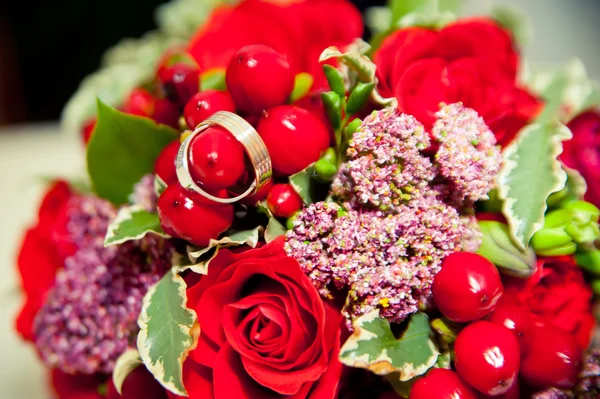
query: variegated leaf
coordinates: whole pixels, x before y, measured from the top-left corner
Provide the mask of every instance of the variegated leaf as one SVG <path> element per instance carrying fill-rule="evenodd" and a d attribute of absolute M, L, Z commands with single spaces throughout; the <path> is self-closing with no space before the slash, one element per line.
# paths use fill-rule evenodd
<path fill-rule="evenodd" d="M 283 235 L 286 233 L 286 229 L 278 220 L 274 218 L 270 218 L 266 228 L 264 236 L 265 242 L 270 243 L 278 237 Z"/>
<path fill-rule="evenodd" d="M 332 46 L 325 49 L 320 55 L 319 62 L 323 62 L 332 58 L 340 61 L 343 67 L 341 71 L 344 76 L 349 88 L 357 82 L 368 83 L 374 83 L 375 87 L 371 92 L 371 97 L 374 102 L 385 107 L 390 106 L 397 107 L 397 101 L 395 97 L 385 98 L 379 93 L 377 87 L 376 66 L 365 53 L 369 51 L 370 46 L 361 39 L 355 39 L 355 41 L 342 52 L 338 47 Z"/>
<path fill-rule="evenodd" d="M 315 198 L 313 198 L 311 187 L 317 183 L 314 179 L 315 172 L 314 171 L 314 163 L 303 170 L 289 177 L 289 181 L 293 188 L 303 200 L 304 204 L 309 205 L 315 202 Z"/>
<path fill-rule="evenodd" d="M 217 240 L 210 240 L 209 245 L 204 248 L 192 250 L 188 252 L 188 256 L 192 264 L 178 266 L 180 271 L 189 269 L 199 274 L 207 274 L 209 263 L 216 257 L 220 248 L 225 248 L 235 246 L 247 245 L 253 248 L 256 246 L 264 229 L 261 225 L 251 230 L 238 231 L 230 235 Z"/>
<path fill-rule="evenodd" d="M 143 365 L 143 363 L 139 353 L 137 349 L 133 348 L 128 348 L 124 353 L 120 355 L 115 364 L 112 376 L 112 380 L 116 390 L 122 396 L 122 387 L 125 380 L 130 373 L 138 367 Z"/>
<path fill-rule="evenodd" d="M 151 233 L 167 238 L 170 237 L 162 229 L 158 215 L 147 211 L 138 205 L 121 207 L 116 217 L 110 224 L 107 230 L 104 243 L 105 246 L 121 244 L 130 240 L 137 240 L 143 238 L 146 234 Z"/>
<path fill-rule="evenodd" d="M 173 268 L 158 283 L 151 287 L 144 298 L 142 310 L 138 320 L 140 330 L 137 340 L 137 346 L 142 360 L 148 369 L 159 382 L 168 390 L 178 395 L 187 396 L 182 380 L 182 371 L 183 363 L 189 351 L 193 349 L 196 343 L 199 332 L 196 315 L 194 311 L 186 307 L 187 299 L 185 282 Z"/>
<path fill-rule="evenodd" d="M 397 372 L 399 380 L 408 381 L 414 377 L 422 374 L 435 365 L 439 352 L 432 339 L 432 331 L 429 324 L 427 315 L 423 313 L 417 313 L 412 315 L 407 328 L 402 337 L 397 339 L 393 334 L 387 319 L 380 317 L 377 309 L 358 318 L 353 324 L 354 332 L 347 340 L 341 349 L 339 360 L 347 366 L 367 369 L 379 375 L 385 375 Z"/>
<path fill-rule="evenodd" d="M 569 139 L 572 135 L 567 127 L 557 122 L 528 125 L 520 131 L 516 139 L 503 150 L 503 164 L 497 178 L 499 196 L 503 201 L 503 212 L 509 224 L 511 236 L 521 250 L 525 251 L 533 234 L 542 228 L 546 209 L 546 202 L 549 195 L 562 189 L 565 185 L 567 176 L 557 158 L 562 151 L 562 141 Z"/>

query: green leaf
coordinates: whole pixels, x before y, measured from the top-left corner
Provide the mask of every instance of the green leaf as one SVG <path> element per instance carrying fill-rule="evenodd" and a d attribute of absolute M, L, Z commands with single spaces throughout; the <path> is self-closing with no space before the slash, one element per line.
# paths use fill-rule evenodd
<path fill-rule="evenodd" d="M 294 102 L 302 98 L 308 94 L 313 84 L 314 80 L 313 76 L 310 73 L 302 72 L 297 74 L 296 73 L 294 85 L 291 95 L 290 93 L 290 102 Z"/>
<path fill-rule="evenodd" d="M 95 132 L 92 136 L 87 148 L 87 167 L 94 190 L 100 197 L 108 200 L 118 205 L 126 203 L 134 185 L 145 175 L 153 172 L 155 160 L 166 145 L 178 138 L 178 132 L 169 126 L 158 124 L 148 118 L 126 114 L 108 106 L 98 100 L 98 119 Z"/>
<path fill-rule="evenodd" d="M 336 92 L 331 91 L 321 93 L 321 96 L 325 111 L 331 124 L 333 128 L 337 130 L 340 126 L 342 121 L 342 103 L 341 98 Z"/>
<path fill-rule="evenodd" d="M 287 230 L 278 220 L 274 218 L 270 218 L 266 228 L 264 236 L 265 242 L 270 243 L 278 237 L 285 234 Z"/>
<path fill-rule="evenodd" d="M 402 29 L 410 27 L 417 27 L 438 30 L 456 20 L 456 16 L 452 13 L 448 12 L 437 12 L 432 14 L 422 13 L 411 13 L 404 16 L 398 21 L 396 23 L 395 27 Z"/>
<path fill-rule="evenodd" d="M 207 274 L 210 262 L 217 256 L 219 249 L 236 246 L 247 245 L 253 248 L 256 246 L 260 238 L 260 234 L 263 230 L 263 226 L 259 226 L 250 230 L 238 231 L 217 240 L 211 239 L 208 246 L 200 249 L 193 249 L 188 252 L 188 257 L 194 264 L 182 266 L 179 269 L 180 271 L 189 269 L 199 274 Z"/>
<path fill-rule="evenodd" d="M 395 97 L 385 98 L 379 93 L 377 87 L 376 66 L 373 62 L 365 53 L 369 51 L 370 46 L 360 39 L 356 39 L 354 43 L 346 47 L 347 51 L 343 53 L 335 46 L 328 47 L 320 54 L 319 63 L 331 59 L 336 59 L 347 67 L 345 70 L 344 80 L 350 82 L 352 88 L 357 82 L 368 83 L 374 83 L 375 87 L 371 92 L 371 97 L 374 103 L 385 107 L 390 106 L 397 107 L 397 101 Z"/>
<path fill-rule="evenodd" d="M 530 42 L 533 35 L 533 31 L 531 22 L 526 13 L 516 5 L 510 4 L 495 4 L 491 11 L 491 16 L 501 25 L 506 29 L 511 32 L 517 43 L 521 45 L 525 45 Z"/>
<path fill-rule="evenodd" d="M 495 221 L 478 221 L 479 227 L 482 234 L 482 244 L 476 252 L 485 257 L 497 266 L 503 273 L 523 278 L 529 277 L 535 269 L 536 259 L 535 253 L 531 247 L 524 251 L 515 244 L 511 238 L 508 226 L 506 224 Z"/>
<path fill-rule="evenodd" d="M 546 202 L 549 195 L 562 189 L 565 185 L 567 176 L 557 158 L 562 151 L 562 141 L 572 137 L 570 130 L 562 124 L 549 122 L 550 123 L 528 125 L 520 131 L 516 139 L 503 150 L 503 164 L 497 177 L 499 196 L 503 201 L 503 212 L 508 222 L 511 235 L 518 247 L 523 251 L 528 247 L 529 241 L 535 232 L 543 227 L 544 215 L 547 207 Z"/>
<path fill-rule="evenodd" d="M 315 202 L 317 202 L 313 195 L 312 186 L 315 182 L 313 178 L 315 175 L 314 164 L 309 166 L 305 169 L 289 177 L 290 183 L 294 189 L 299 195 L 303 199 L 304 204 L 309 205 Z"/>
<path fill-rule="evenodd" d="M 423 313 L 417 313 L 411 316 L 408 326 L 402 337 L 396 339 L 391 330 L 387 319 L 380 317 L 377 309 L 358 318 L 353 324 L 354 332 L 347 340 L 341 349 L 340 356 L 340 361 L 347 366 L 367 369 L 379 375 L 385 375 L 395 372 L 399 372 L 399 380 L 406 381 L 424 373 L 436 363 L 439 353 L 432 339 L 432 334 L 427 315 Z"/>
<path fill-rule="evenodd" d="M 343 76 L 340 71 L 336 70 L 338 69 L 328 64 L 323 65 L 324 72 L 329 84 L 330 88 L 341 97 L 345 97 L 346 93 Z"/>
<path fill-rule="evenodd" d="M 459 331 L 460 327 L 455 323 L 447 319 L 443 318 L 439 318 L 432 320 L 431 325 L 432 329 L 439 335 L 442 340 L 448 344 L 453 344 L 455 341 Z"/>
<path fill-rule="evenodd" d="M 197 324 L 197 318 L 194 311 L 186 307 L 187 302 L 185 282 L 173 268 L 156 284 L 150 288 L 144 298 L 142 309 L 138 322 L 140 329 L 137 340 L 137 345 L 141 358 L 148 369 L 159 383 L 172 392 L 182 396 L 188 396 L 182 381 L 182 373 L 183 361 L 195 343 L 193 326 Z"/>
<path fill-rule="evenodd" d="M 225 68 L 213 68 L 215 69 L 210 69 L 201 73 L 200 78 L 200 87 L 202 91 L 212 89 L 221 91 L 225 91 L 227 89 L 226 85 L 225 74 Z"/>
<path fill-rule="evenodd" d="M 401 397 L 407 399 L 410 397 L 410 392 L 413 385 L 421 378 L 417 377 L 413 378 L 407 381 L 403 381 L 399 379 L 400 373 L 393 373 L 386 376 L 386 380 L 388 381 L 396 393 Z"/>
<path fill-rule="evenodd" d="M 104 243 L 105 246 L 121 244 L 127 241 L 140 239 L 150 232 L 166 238 L 171 237 L 162 230 L 158 214 L 147 211 L 138 205 L 124 207 L 120 209 L 115 219 L 110 224 L 107 230 Z"/>
<path fill-rule="evenodd" d="M 368 101 L 370 94 L 374 88 L 375 84 L 373 83 L 361 83 L 359 82 L 353 90 L 350 95 L 347 102 L 347 114 L 352 115 L 360 111 Z"/>
<path fill-rule="evenodd" d="M 414 13 L 431 14 L 439 12 L 439 4 L 437 0 L 393 0 L 388 4 L 392 12 L 392 24 L 394 24 L 406 15 Z"/>
<path fill-rule="evenodd" d="M 125 380 L 130 373 L 138 367 L 142 366 L 143 363 L 138 350 L 134 348 L 128 348 L 124 353 L 120 355 L 115 364 L 114 369 L 112 375 L 112 380 L 116 390 L 122 396 L 122 387 Z"/>

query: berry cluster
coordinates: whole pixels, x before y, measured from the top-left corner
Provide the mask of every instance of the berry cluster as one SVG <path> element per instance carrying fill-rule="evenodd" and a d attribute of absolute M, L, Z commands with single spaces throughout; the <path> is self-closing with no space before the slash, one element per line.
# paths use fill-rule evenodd
<path fill-rule="evenodd" d="M 241 48 L 232 59 L 225 73 L 226 91 L 211 89 L 202 91 L 199 84 L 199 72 L 186 64 L 178 63 L 160 68 L 158 74 L 166 99 L 181 112 L 188 128 L 192 130 L 217 111 L 237 112 L 255 127 L 266 146 L 271 158 L 275 181 L 271 181 L 257 193 L 242 202 L 246 205 L 253 205 L 265 199 L 272 215 L 282 218 L 289 218 L 302 207 L 302 200 L 287 181 L 287 177 L 300 171 L 317 160 L 329 146 L 330 138 L 328 127 L 316 113 L 288 102 L 295 83 L 295 76 L 286 57 L 265 45 L 252 45 Z M 178 139 L 165 148 L 156 161 L 155 174 L 166 188 L 159 198 L 158 210 L 163 228 L 170 235 L 185 239 L 197 245 L 204 246 L 231 227 L 236 213 L 233 205 L 219 204 L 180 186 L 174 164 L 180 144 Z M 245 148 L 230 132 L 217 125 L 205 129 L 192 139 L 189 148 L 189 171 L 196 184 L 211 195 L 225 198 L 241 187 L 247 186 L 253 174 Z"/>
<path fill-rule="evenodd" d="M 550 324 L 531 321 L 523 307 L 502 300 L 503 287 L 497 268 L 483 256 L 467 252 L 459 252 L 447 256 L 442 263 L 441 271 L 435 276 L 432 288 L 433 298 L 437 307 L 446 318 L 452 321 L 462 323 L 471 322 L 458 333 L 454 346 L 455 357 L 454 362 L 456 371 L 434 369 L 416 383 L 410 394 L 411 399 L 438 397 L 477 398 L 475 391 L 492 396 L 519 397 L 518 376 L 530 388 L 534 390 L 549 388 L 570 388 L 575 385 L 581 361 L 582 350 L 572 335 Z"/>

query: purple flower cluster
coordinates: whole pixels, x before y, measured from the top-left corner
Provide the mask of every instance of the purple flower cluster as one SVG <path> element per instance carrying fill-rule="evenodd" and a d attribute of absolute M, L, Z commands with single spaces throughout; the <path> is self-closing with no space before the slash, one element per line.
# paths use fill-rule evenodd
<path fill-rule="evenodd" d="M 136 184 L 135 184 L 133 192 L 130 199 L 132 202 L 143 207 L 146 211 L 151 212 L 156 212 L 158 196 L 156 192 L 155 185 L 155 174 L 147 174 Z"/>
<path fill-rule="evenodd" d="M 49 366 L 59 368 L 65 372 L 90 374 L 98 372 L 107 373 L 111 372 L 118 357 L 134 342 L 137 331 L 137 319 L 141 310 L 142 300 L 149 287 L 160 279 L 170 266 L 173 248 L 170 242 L 151 234 L 139 241 L 130 241 L 118 246 L 104 247 L 103 242 L 109 222 L 116 214 L 116 210 L 107 202 L 94 197 L 75 197 L 69 211 L 67 228 L 79 248 L 75 254 L 66 260 L 64 268 L 58 272 L 54 287 L 49 293 L 45 304 L 36 316 L 34 327 L 37 348 L 41 356 Z"/>
<path fill-rule="evenodd" d="M 409 315 L 427 306 L 431 300 L 431 285 L 445 255 L 458 250 L 476 251 L 480 244 L 481 236 L 474 217 L 473 202 L 482 199 L 493 186 L 500 160 L 494 137 L 474 111 L 456 104 L 442 107 L 432 135 L 439 140 L 439 150 L 433 160 L 422 151 L 430 147 L 429 135 L 416 119 L 390 108 L 374 112 L 366 118 L 352 138 L 347 152 L 348 160 L 342 166 L 332 186 L 332 194 L 344 207 L 331 203 L 316 203 L 303 210 L 295 220 L 294 228 L 287 233 L 286 252 L 298 261 L 323 296 L 330 297 L 334 288 L 347 293 L 346 302 L 343 312 L 349 323 L 360 315 L 375 309 L 392 322 L 400 322 Z"/>
<path fill-rule="evenodd" d="M 445 180 L 449 186 L 452 198 L 459 203 L 466 201 L 471 202 L 487 198 L 487 193 L 495 186 L 495 177 L 499 170 L 501 162 L 500 148 L 496 144 L 495 137 L 483 120 L 474 110 L 465 107 L 460 103 L 443 106 L 436 114 L 437 119 L 432 129 L 432 135 L 440 145 L 435 156 L 435 162 L 439 169 L 439 173 Z"/>
<path fill-rule="evenodd" d="M 410 206 L 402 205 L 398 213 L 385 215 L 378 211 L 346 211 L 334 203 L 316 203 L 304 210 L 294 222 L 294 228 L 287 233 L 286 251 L 288 255 L 300 260 L 301 266 L 323 296 L 330 297 L 332 285 L 339 289 L 348 288 L 348 296 L 343 312 L 349 321 L 378 307 L 382 315 L 392 321 L 398 322 L 428 304 L 431 294 L 431 283 L 434 275 L 439 271 L 441 259 L 447 254 L 460 249 L 461 239 L 466 233 L 466 226 L 461 222 L 458 212 L 437 199 L 432 195 L 427 195 L 411 202 Z"/>

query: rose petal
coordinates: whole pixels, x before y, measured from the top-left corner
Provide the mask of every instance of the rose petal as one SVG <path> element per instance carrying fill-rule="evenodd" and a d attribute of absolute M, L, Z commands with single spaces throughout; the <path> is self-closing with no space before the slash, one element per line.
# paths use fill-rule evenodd
<path fill-rule="evenodd" d="M 189 395 L 189 399 L 214 399 L 213 386 L 213 374 L 210 368 L 201 365 L 188 358 L 185 362 L 183 368 L 183 374 L 182 374 L 184 386 Z"/>

